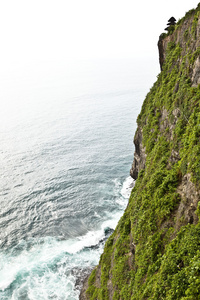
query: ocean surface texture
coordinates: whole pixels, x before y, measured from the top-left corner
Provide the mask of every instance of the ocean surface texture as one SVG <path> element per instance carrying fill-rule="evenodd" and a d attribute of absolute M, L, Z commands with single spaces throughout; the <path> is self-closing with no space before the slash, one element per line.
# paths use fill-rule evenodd
<path fill-rule="evenodd" d="M 1 88 L 0 93 L 0 249 L 0 300 L 44 300 L 48 299 L 71 300 L 78 299 L 83 278 L 98 262 L 106 239 L 113 231 L 127 204 L 133 182 L 129 175 L 134 153 L 133 138 L 136 127 L 136 119 L 145 96 L 154 81 L 158 65 L 152 62 L 140 62 L 124 60 L 105 61 L 48 62 L 29 64 L 25 66 L 13 66 L 0 73 Z"/>

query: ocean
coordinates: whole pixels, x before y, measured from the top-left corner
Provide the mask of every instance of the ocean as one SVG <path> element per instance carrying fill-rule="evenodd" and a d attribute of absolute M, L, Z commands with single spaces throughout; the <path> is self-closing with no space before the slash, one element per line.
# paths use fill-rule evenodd
<path fill-rule="evenodd" d="M 60 299 L 74 300 L 78 299 L 83 280 L 98 262 L 105 242 L 116 226 L 127 205 L 129 196 L 134 183 L 129 173 L 133 159 L 134 150 L 133 139 L 136 128 L 136 121 L 146 94 L 152 86 L 158 72 L 158 63 L 153 60 L 105 60 L 50 61 L 11 65 L 0 72 L 0 205 L 0 300 L 33 300 Z"/>

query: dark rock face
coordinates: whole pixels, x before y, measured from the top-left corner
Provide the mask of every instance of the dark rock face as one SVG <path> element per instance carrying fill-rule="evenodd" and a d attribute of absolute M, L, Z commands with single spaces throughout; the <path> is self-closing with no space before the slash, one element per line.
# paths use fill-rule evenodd
<path fill-rule="evenodd" d="M 162 69 L 162 67 L 164 63 L 165 58 L 164 53 L 163 41 L 162 34 L 159 38 L 158 45 L 159 56 L 159 60 L 161 71 Z"/>
<path fill-rule="evenodd" d="M 77 268 L 72 269 L 71 274 L 76 278 L 75 287 L 77 290 L 81 290 L 85 280 L 85 278 L 88 278 L 92 270 L 92 268 L 87 268 L 83 269 L 80 267 L 81 268 L 75 267 Z"/>
<path fill-rule="evenodd" d="M 86 292 L 89 286 L 88 282 L 89 276 L 89 274 L 85 279 L 82 286 L 81 292 L 79 296 L 79 300 L 89 300 L 89 297 Z M 96 279 L 95 283 L 96 287 L 100 288 L 101 282 L 101 270 L 100 266 L 98 266 L 94 268 L 96 271 Z"/>
<path fill-rule="evenodd" d="M 79 296 L 79 300 L 87 300 L 86 292 L 88 288 L 88 282 L 89 274 L 85 279 L 83 283 L 82 282 L 82 287 L 81 292 Z"/>
<path fill-rule="evenodd" d="M 134 155 L 134 159 L 131 170 L 130 169 L 130 174 L 132 178 L 136 180 L 138 176 L 138 174 L 140 170 L 145 168 L 145 164 L 146 158 L 145 149 L 142 144 L 142 128 L 138 127 L 134 138 L 135 151 Z"/>

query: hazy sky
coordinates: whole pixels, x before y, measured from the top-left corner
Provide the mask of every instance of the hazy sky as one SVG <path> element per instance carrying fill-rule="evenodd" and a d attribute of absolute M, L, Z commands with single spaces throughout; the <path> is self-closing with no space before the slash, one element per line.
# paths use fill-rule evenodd
<path fill-rule="evenodd" d="M 0 52 L 0 62 L 5 64 L 12 61 L 22 62 L 32 60 L 39 60 L 79 58 L 89 58 L 104 57 L 108 58 L 129 57 L 149 57 L 157 55 L 157 43 L 159 35 L 163 32 L 168 19 L 173 16 L 178 19 L 184 16 L 187 11 L 197 6 L 199 1 L 195 0 L 169 0 L 167 1 L 155 0 L 138 1 L 130 0 L 22 0 L 3 0 L 0 5 L 0 39 L 1 43 Z"/>

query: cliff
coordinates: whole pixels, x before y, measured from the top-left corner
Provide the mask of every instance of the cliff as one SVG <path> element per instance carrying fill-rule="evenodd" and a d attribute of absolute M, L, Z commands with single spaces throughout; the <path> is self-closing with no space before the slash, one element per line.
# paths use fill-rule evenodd
<path fill-rule="evenodd" d="M 147 95 L 137 120 L 138 127 L 134 138 L 135 148 L 134 160 L 131 172 L 132 177 L 137 179 L 127 207 L 114 232 L 107 241 L 98 266 L 93 271 L 83 288 L 80 299 L 125 299 L 129 300 L 150 299 L 174 299 L 191 300 L 200 299 L 200 208 L 199 204 L 200 196 L 200 43 L 200 3 L 197 8 L 188 12 L 175 26 L 173 33 L 161 35 L 158 42 L 161 70 L 156 82 Z"/>

